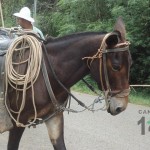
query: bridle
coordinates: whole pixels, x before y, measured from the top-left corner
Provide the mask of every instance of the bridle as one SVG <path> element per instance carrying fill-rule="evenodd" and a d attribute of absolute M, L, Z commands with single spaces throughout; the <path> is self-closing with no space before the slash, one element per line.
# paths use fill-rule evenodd
<path fill-rule="evenodd" d="M 123 42 L 125 43 L 120 43 L 116 45 L 113 49 L 106 49 L 106 39 L 111 35 L 117 34 L 113 32 L 109 33 L 107 33 L 103 39 L 99 49 L 98 50 L 96 54 L 91 57 L 85 57 L 82 59 L 87 59 L 87 64 L 90 70 L 92 62 L 96 59 L 99 59 L 99 68 L 100 80 L 103 92 L 105 97 L 106 105 L 106 110 L 109 106 L 110 100 L 110 98 L 114 96 L 119 97 L 124 97 L 129 95 L 130 89 L 131 88 L 127 89 L 124 89 L 113 95 L 111 94 L 110 96 L 110 93 L 115 93 L 111 90 L 111 86 L 110 86 L 108 74 L 106 62 L 107 58 L 106 59 L 106 54 L 111 53 L 121 52 L 128 51 L 130 54 L 129 49 L 129 44 L 131 44 L 127 41 Z M 104 74 L 104 76 L 106 84 L 106 89 L 105 91 L 103 80 L 102 74 Z M 129 75 L 129 70 L 128 72 L 128 77 Z M 128 67 L 130 67 L 129 65 Z M 102 68 L 103 66 L 103 70 Z M 104 73 L 103 71 L 104 69 Z"/>

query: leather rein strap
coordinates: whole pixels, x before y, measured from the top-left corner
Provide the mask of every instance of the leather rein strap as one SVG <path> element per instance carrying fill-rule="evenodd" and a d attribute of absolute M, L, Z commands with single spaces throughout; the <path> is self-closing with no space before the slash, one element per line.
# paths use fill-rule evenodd
<path fill-rule="evenodd" d="M 56 110 L 63 111 L 61 110 L 65 110 L 71 112 L 75 112 L 77 113 L 78 111 L 71 109 L 65 107 L 65 105 L 67 101 L 62 105 L 60 105 L 59 106 L 58 101 L 55 96 L 51 87 L 50 82 L 48 76 L 45 64 L 44 59 L 43 60 L 42 66 L 43 64 L 42 70 L 45 81 L 45 82 L 49 82 L 49 83 L 46 83 L 46 86 L 50 97 L 54 106 L 55 106 Z M 48 60 L 48 55 L 47 50 L 44 44 L 42 44 L 45 54 L 46 58 L 48 62 L 49 67 L 54 77 L 61 87 L 67 92 L 69 96 L 73 97 L 78 103 L 80 105 L 86 109 L 90 110 L 90 108 L 89 108 L 82 102 L 75 97 L 63 84 L 58 78 L 55 72 L 49 59 Z"/>

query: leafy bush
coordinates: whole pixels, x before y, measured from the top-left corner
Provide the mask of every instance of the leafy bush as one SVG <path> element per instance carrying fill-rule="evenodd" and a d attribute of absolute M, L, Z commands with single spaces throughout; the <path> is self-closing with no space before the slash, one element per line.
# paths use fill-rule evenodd
<path fill-rule="evenodd" d="M 126 25 L 127 33 L 127 37 L 131 44 L 130 48 L 133 60 L 133 65 L 131 71 L 131 84 L 150 84 L 150 69 L 149 65 L 150 59 L 150 1 L 148 0 L 114 0 L 116 1 L 108 0 L 48 0 L 38 0 L 37 11 L 37 21 L 38 19 L 37 25 L 41 28 L 45 35 L 48 34 L 52 36 L 60 36 L 68 34 L 75 32 L 88 31 L 112 31 L 115 21 L 118 16 L 122 16 L 124 21 Z M 4 18 L 6 27 L 10 27 L 16 25 L 15 20 L 12 16 L 13 13 L 19 11 L 22 6 L 28 6 L 33 12 L 33 4 L 34 0 L 3 0 L 2 2 Z"/>

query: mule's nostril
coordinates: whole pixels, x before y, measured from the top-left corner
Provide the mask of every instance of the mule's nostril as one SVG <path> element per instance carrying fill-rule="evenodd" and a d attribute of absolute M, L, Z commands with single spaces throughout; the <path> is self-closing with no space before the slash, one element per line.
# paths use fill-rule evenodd
<path fill-rule="evenodd" d="M 117 113 L 119 113 L 123 110 L 122 109 L 121 107 L 117 107 L 116 110 Z"/>

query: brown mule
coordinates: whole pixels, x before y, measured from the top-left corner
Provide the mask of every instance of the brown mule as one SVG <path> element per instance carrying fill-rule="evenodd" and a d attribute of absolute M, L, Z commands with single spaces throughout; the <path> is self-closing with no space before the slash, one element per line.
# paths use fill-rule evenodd
<path fill-rule="evenodd" d="M 116 23 L 113 33 L 103 33 L 93 32 L 77 33 L 70 35 L 58 38 L 48 40 L 46 47 L 46 51 L 47 52 L 43 51 L 43 56 L 45 63 L 47 69 L 48 77 L 50 81 L 52 89 L 57 100 L 57 105 L 50 97 L 41 71 L 34 85 L 34 95 L 35 103 L 37 110 L 37 118 L 42 118 L 48 115 L 50 115 L 57 111 L 60 105 L 63 105 L 68 97 L 68 94 L 60 84 L 52 72 L 50 68 L 49 63 L 50 63 L 57 77 L 62 84 L 69 90 L 71 86 L 75 84 L 86 75 L 91 74 L 98 85 L 100 89 L 104 91 L 107 105 L 107 111 L 113 115 L 116 115 L 125 110 L 127 106 L 128 102 L 129 88 L 129 74 L 131 63 L 131 58 L 128 45 L 125 38 L 125 27 L 121 18 L 119 18 Z M 49 119 L 45 121 L 48 130 L 49 136 L 55 150 L 66 150 L 64 139 L 64 130 L 63 111 L 60 111 L 53 116 Z M 33 105 L 32 100 L 32 94 L 31 89 L 27 89 L 26 96 L 25 105 L 20 115 L 19 121 L 25 125 L 31 119 L 33 119 L 34 113 Z M 9 132 L 8 150 L 17 150 L 19 146 L 19 143 L 25 128 L 18 127 L 14 124 L 15 127 Z M 16 100 L 16 91 L 9 86 L 8 89 L 8 99 L 12 101 L 10 101 L 10 108 L 16 111 L 20 108 L 21 102 L 22 94 L 19 95 L 17 103 Z M 12 113 L 15 119 L 18 115 Z"/>

